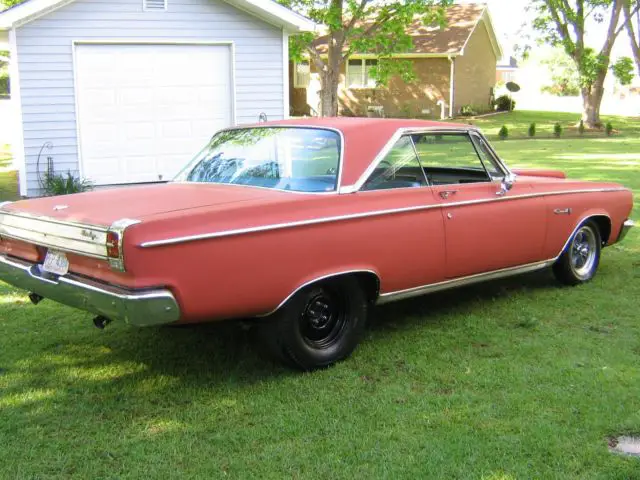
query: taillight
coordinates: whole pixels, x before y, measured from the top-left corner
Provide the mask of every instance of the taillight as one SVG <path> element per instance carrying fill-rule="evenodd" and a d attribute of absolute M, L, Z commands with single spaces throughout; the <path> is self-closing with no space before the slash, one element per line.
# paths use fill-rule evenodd
<path fill-rule="evenodd" d="M 127 228 L 140 222 L 139 220 L 125 219 L 120 219 L 112 224 L 106 234 L 106 251 L 110 267 L 115 270 L 123 272 L 125 271 L 124 260 L 123 243 L 124 233 Z"/>
<path fill-rule="evenodd" d="M 121 255 L 120 248 L 120 237 L 118 233 L 113 231 L 108 231 L 106 235 L 106 251 L 109 258 L 119 259 Z"/>

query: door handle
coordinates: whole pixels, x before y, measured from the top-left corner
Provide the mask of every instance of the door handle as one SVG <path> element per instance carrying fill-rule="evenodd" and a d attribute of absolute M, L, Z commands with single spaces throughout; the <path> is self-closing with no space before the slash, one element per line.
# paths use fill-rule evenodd
<path fill-rule="evenodd" d="M 439 192 L 439 196 L 440 194 L 441 198 L 446 199 L 453 195 L 454 195 L 459 191 L 455 190 L 446 190 Z"/>

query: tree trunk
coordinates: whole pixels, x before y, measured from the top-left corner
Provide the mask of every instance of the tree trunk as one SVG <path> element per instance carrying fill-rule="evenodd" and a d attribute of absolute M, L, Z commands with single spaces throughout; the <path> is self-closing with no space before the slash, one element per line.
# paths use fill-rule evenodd
<path fill-rule="evenodd" d="M 604 85 L 607 73 L 606 68 L 598 73 L 595 81 L 591 87 L 583 87 L 581 92 L 583 101 L 583 107 L 582 120 L 586 128 L 598 128 L 602 126 L 600 115 L 601 104 L 604 96 Z"/>
<path fill-rule="evenodd" d="M 582 90 L 583 107 L 582 120 L 586 128 L 599 128 L 602 124 L 600 118 L 600 110 L 603 93 L 602 91 L 596 92 L 594 88 L 590 89 L 584 87 Z"/>
<path fill-rule="evenodd" d="M 321 87 L 321 117 L 338 116 L 338 96 L 339 72 L 332 72 L 330 66 L 329 66 L 327 70 L 320 73 Z"/>

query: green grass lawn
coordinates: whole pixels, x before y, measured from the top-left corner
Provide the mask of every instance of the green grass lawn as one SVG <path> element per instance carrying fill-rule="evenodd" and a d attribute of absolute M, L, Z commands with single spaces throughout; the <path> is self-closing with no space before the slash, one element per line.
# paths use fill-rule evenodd
<path fill-rule="evenodd" d="M 606 448 L 609 435 L 640 432 L 640 232 L 631 232 L 624 244 L 605 249 L 599 273 L 591 283 L 577 288 L 561 288 L 547 271 L 375 308 L 366 338 L 351 359 L 331 369 L 307 374 L 294 373 L 260 358 L 248 340 L 248 333 L 229 325 L 189 328 L 132 329 L 118 323 L 101 332 L 91 326 L 91 316 L 44 300 L 38 307 L 30 305 L 24 293 L 0 285 L 0 478 L 102 478 L 106 479 L 169 478 L 437 478 L 514 479 L 536 478 L 625 479 L 640 478 L 640 459 L 611 455 Z M 493 143 L 510 165 L 566 169 L 570 177 L 622 181 L 640 195 L 640 140 L 636 136 L 640 123 L 637 119 L 613 138 L 516 140 Z M 509 119 L 517 127 L 536 115 L 525 112 L 483 122 L 488 131 Z"/>
<path fill-rule="evenodd" d="M 9 145 L 0 145 L 0 202 L 5 201 L 12 201 L 19 198 L 18 189 L 18 177 L 17 172 L 9 169 L 11 162 L 10 148 Z"/>

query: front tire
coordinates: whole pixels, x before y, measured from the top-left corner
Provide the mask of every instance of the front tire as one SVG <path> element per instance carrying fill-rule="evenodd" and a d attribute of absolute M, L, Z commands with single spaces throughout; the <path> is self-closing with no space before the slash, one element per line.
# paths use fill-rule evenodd
<path fill-rule="evenodd" d="M 366 296 L 360 283 L 356 278 L 345 276 L 305 287 L 299 291 L 279 310 L 269 319 L 260 324 L 261 342 L 275 358 L 301 370 L 312 370 L 329 366 L 346 358 L 353 352 L 360 340 L 365 328 L 368 304 Z"/>
<path fill-rule="evenodd" d="M 553 270 L 556 277 L 562 283 L 573 286 L 581 284 L 589 281 L 595 276 L 599 263 L 601 254 L 602 242 L 600 232 L 598 226 L 592 221 L 588 221 L 579 227 L 573 236 L 568 246 L 553 266 Z"/>

